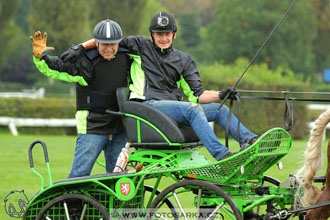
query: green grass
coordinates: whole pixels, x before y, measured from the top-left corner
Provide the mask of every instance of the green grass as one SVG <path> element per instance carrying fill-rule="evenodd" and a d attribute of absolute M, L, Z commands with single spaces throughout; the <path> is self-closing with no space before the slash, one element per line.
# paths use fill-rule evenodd
<path fill-rule="evenodd" d="M 0 179 L 0 220 L 13 220 L 14 218 L 9 217 L 6 213 L 4 207 L 4 198 L 13 190 L 24 191 L 29 200 L 40 188 L 40 179 L 34 175 L 31 171 L 28 158 L 28 149 L 31 143 L 36 140 L 43 140 L 47 146 L 53 182 L 54 181 L 67 178 L 70 171 L 74 153 L 76 137 L 74 136 L 53 136 L 31 135 L 20 135 L 15 137 L 10 134 L 0 134 L 0 150 L 1 154 L 0 161 Z M 48 182 L 44 157 L 41 145 L 37 144 L 33 150 L 33 157 L 35 170 L 44 176 L 45 180 L 45 185 L 48 185 Z M 103 173 L 105 172 L 103 167 L 95 166 L 92 174 Z"/>
<path fill-rule="evenodd" d="M 1 220 L 13 220 L 6 213 L 4 207 L 4 198 L 13 190 L 23 190 L 29 199 L 40 189 L 40 179 L 33 175 L 29 166 L 28 153 L 28 149 L 31 143 L 36 140 L 43 140 L 47 145 L 53 182 L 64 178 L 65 179 L 69 173 L 73 159 L 76 137 L 74 136 L 53 136 L 31 135 L 20 135 L 15 137 L 10 134 L 2 134 L 0 136 L 0 150 L 1 154 L 0 161 L 1 168 L 0 169 L 0 214 Z M 282 161 L 284 166 L 284 170 L 279 170 L 276 166 L 271 168 L 266 174 L 282 181 L 286 179 L 291 174 L 296 172 L 303 164 L 304 157 L 303 153 L 306 146 L 307 140 L 294 140 L 290 152 Z M 40 145 L 36 145 L 33 151 L 33 156 L 35 169 L 45 177 L 45 184 L 48 185 L 46 170 L 43 153 Z M 104 168 L 96 165 L 93 170 L 92 174 L 97 174 L 105 172 Z M 202 153 L 211 158 L 205 148 L 201 148 Z M 327 143 L 323 142 L 323 148 L 325 154 Z M 230 145 L 237 149 L 237 145 L 231 141 Z M 168 186 L 168 182 L 161 183 L 163 187 Z M 324 175 L 324 169 L 317 175 Z M 103 162 L 103 154 L 99 159 Z"/>

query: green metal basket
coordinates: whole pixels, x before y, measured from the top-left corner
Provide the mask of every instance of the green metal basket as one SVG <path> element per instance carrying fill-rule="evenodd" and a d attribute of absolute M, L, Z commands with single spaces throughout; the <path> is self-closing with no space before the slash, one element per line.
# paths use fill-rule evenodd
<path fill-rule="evenodd" d="M 189 149 L 178 151 L 162 151 L 162 156 L 149 163 L 142 172 L 153 173 L 175 172 L 182 176 L 221 183 L 228 183 L 239 184 L 243 181 L 254 179 L 261 180 L 263 177 L 263 173 L 275 164 L 290 151 L 291 143 L 291 138 L 287 131 L 281 128 L 273 128 L 265 133 L 250 147 L 229 158 L 213 163 L 209 161 L 203 156 L 193 149 Z M 146 150 L 145 154 L 150 154 L 152 153 Z M 139 160 L 136 158 L 132 158 L 132 160 Z M 146 160 L 142 160 L 142 163 Z"/>

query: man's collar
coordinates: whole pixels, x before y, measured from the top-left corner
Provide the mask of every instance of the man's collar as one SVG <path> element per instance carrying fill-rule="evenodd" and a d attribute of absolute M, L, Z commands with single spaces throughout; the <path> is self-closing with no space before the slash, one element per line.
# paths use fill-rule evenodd
<path fill-rule="evenodd" d="M 173 49 L 173 44 L 171 44 L 171 46 L 169 48 L 163 49 L 157 46 L 153 40 L 153 42 L 154 46 L 156 50 L 162 53 L 164 53 L 171 52 Z"/>

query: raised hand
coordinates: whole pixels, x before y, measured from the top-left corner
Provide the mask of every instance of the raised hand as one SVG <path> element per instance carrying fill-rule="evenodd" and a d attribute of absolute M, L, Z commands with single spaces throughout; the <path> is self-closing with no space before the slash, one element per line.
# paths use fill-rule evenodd
<path fill-rule="evenodd" d="M 50 51 L 55 50 L 55 48 L 53 47 L 48 47 L 46 46 L 47 40 L 47 34 L 48 33 L 44 32 L 43 38 L 40 31 L 36 31 L 35 34 L 34 39 L 31 35 L 30 38 L 32 42 L 33 51 L 33 55 L 37 58 L 41 58 L 42 57 L 47 53 Z"/>

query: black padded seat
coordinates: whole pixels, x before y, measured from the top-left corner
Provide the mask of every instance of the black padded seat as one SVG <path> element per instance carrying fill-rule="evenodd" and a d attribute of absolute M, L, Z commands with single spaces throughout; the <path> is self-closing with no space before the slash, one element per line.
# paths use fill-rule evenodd
<path fill-rule="evenodd" d="M 90 176 L 85 176 L 69 178 L 65 179 L 59 180 L 53 183 L 53 185 L 70 182 L 86 180 L 97 179 L 110 177 L 112 176 L 125 175 L 128 173 L 124 172 L 117 172 L 113 173 L 98 174 Z"/>
<path fill-rule="evenodd" d="M 197 136 L 191 127 L 178 125 L 174 120 L 159 110 L 151 106 L 135 101 L 129 101 L 129 91 L 127 87 L 122 87 L 117 89 L 117 99 L 120 111 L 126 114 L 131 114 L 142 118 L 152 124 L 164 134 L 168 140 L 172 143 L 185 143 L 198 142 L 199 140 Z M 144 122 L 140 121 L 140 133 L 141 141 L 138 140 L 138 127 L 137 120 L 132 117 L 123 117 L 123 122 L 126 129 L 128 140 L 133 146 L 135 142 L 136 143 L 150 143 L 157 144 L 166 143 L 166 140 L 151 126 Z"/>

